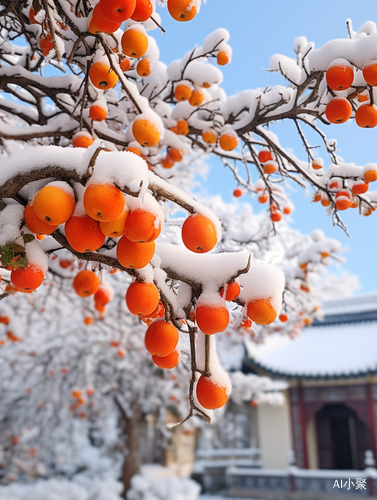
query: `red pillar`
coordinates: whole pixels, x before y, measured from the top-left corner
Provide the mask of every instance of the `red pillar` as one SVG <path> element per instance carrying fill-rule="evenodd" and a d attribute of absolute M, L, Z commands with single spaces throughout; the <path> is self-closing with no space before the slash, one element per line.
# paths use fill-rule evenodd
<path fill-rule="evenodd" d="M 372 385 L 369 381 L 369 383 L 367 383 L 367 393 L 368 411 L 370 428 L 371 432 L 372 444 L 372 450 L 374 454 L 374 457 L 376 460 L 377 456 L 377 449 L 376 428 L 376 424 L 374 407 L 372 393 Z"/>
<path fill-rule="evenodd" d="M 301 384 L 299 381 L 298 386 L 298 397 L 299 401 L 300 419 L 301 428 L 302 442 L 303 453 L 304 463 L 304 468 L 308 468 L 307 444 L 306 439 L 306 423 L 304 406 L 303 395 L 303 389 Z"/>

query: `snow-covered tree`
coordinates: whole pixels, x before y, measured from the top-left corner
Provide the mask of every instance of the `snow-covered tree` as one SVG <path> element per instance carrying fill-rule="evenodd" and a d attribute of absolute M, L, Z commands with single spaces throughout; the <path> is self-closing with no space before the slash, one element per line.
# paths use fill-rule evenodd
<path fill-rule="evenodd" d="M 357 165 L 338 157 L 335 141 L 327 138 L 321 126 L 341 123 L 353 117 L 361 128 L 377 126 L 374 88 L 377 84 L 376 25 L 368 21 L 355 33 L 349 24 L 349 39 L 331 41 L 317 50 L 303 36 L 295 40 L 295 60 L 278 54 L 271 58 L 270 69 L 281 73 L 287 83 L 265 89 L 246 90 L 228 98 L 223 89 L 221 66 L 232 62 L 228 31 L 219 28 L 191 51 L 167 66 L 159 60 L 159 48 L 150 32 L 163 26 L 164 5 L 177 21 L 189 21 L 199 13 L 200 0 L 169 0 L 157 6 L 153 0 L 3 0 L 0 12 L 0 144 L 1 152 L 0 193 L 1 199 L 0 228 L 2 295 L 9 310 L 3 314 L 6 334 L 12 345 L 6 365 L 15 387 L 4 386 L 5 394 L 22 392 L 19 398 L 9 397 L 3 418 L 15 412 L 18 431 L 7 436 L 17 441 L 23 412 L 17 413 L 17 405 L 27 408 L 47 405 L 48 425 L 55 429 L 65 414 L 94 413 L 95 405 L 84 411 L 87 399 L 100 397 L 102 410 L 115 403 L 125 420 L 154 412 L 163 422 L 169 397 L 173 396 L 176 383 L 143 361 L 143 340 L 157 367 L 179 367 L 179 413 L 183 420 L 196 414 L 211 422 L 211 410 L 226 404 L 232 384 L 217 355 L 214 334 L 230 329 L 229 339 L 219 336 L 220 345 L 236 344 L 241 332 L 249 332 L 256 340 L 276 329 L 294 336 L 304 324 L 310 323 L 319 306 L 315 290 L 318 275 L 341 248 L 318 230 L 307 237 L 291 230 L 284 217 L 293 208 L 287 187 L 291 181 L 314 190 L 313 199 L 329 209 L 335 223 L 345 228 L 338 212 L 352 207 L 370 216 L 377 206 L 377 192 L 369 190 L 369 183 L 377 180 L 377 164 Z M 235 177 L 235 198 L 247 192 L 269 208 L 257 217 L 249 205 L 225 205 L 220 198 L 193 196 L 199 166 L 209 154 L 218 156 Z M 293 120 L 308 156 L 301 160 L 282 146 L 270 127 L 275 121 Z M 116 332 L 117 353 L 100 348 Z M 83 321 L 94 333 L 76 336 L 75 320 L 82 330 Z M 315 131 L 319 144 L 312 146 L 304 135 L 306 130 Z M 49 270 L 44 286 L 26 298 L 17 292 L 31 292 L 41 286 Z M 137 316 L 149 325 L 145 337 Z M 188 407 L 180 393 L 188 387 Z M 176 217 L 181 210 L 189 214 L 185 221 Z M 49 333 L 35 340 L 40 328 Z M 44 389 L 35 394 L 31 382 Z M 139 384 L 140 365 L 146 370 Z M 324 156 L 332 164 L 324 169 Z M 138 355 L 128 354 L 129 345 Z M 124 316 L 128 309 L 136 317 Z M 38 318 L 32 305 L 38 304 Z"/>

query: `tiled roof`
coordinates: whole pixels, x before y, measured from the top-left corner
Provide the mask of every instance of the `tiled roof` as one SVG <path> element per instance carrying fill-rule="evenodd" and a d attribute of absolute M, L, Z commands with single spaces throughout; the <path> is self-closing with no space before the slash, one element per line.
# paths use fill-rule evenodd
<path fill-rule="evenodd" d="M 323 305 L 325 314 L 322 322 L 303 329 L 300 336 L 293 340 L 286 336 L 279 334 L 270 335 L 264 344 L 256 344 L 251 342 L 247 344 L 247 357 L 244 362 L 245 368 L 254 369 L 262 368 L 273 375 L 284 376 L 291 378 L 328 378 L 359 377 L 368 374 L 377 374 L 377 294 L 370 294 L 363 296 L 329 302 Z"/>

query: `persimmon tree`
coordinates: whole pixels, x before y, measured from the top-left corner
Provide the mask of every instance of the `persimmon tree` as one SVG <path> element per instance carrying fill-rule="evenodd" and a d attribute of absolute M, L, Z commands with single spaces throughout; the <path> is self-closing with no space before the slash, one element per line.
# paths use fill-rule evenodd
<path fill-rule="evenodd" d="M 180 360 L 176 348 L 180 335 L 188 338 L 190 354 L 189 404 L 188 417 L 198 414 L 211 421 L 211 410 L 224 405 L 230 393 L 230 380 L 217 359 L 214 334 L 226 330 L 231 320 L 243 327 L 261 335 L 280 327 L 291 333 L 311 319 L 315 309 L 309 284 L 310 276 L 339 249 L 337 243 L 316 232 L 310 241 L 297 235 L 275 264 L 267 263 L 269 249 L 274 248 L 282 217 L 293 209 L 285 187 L 287 181 L 314 188 L 314 201 L 320 201 L 332 214 L 333 222 L 345 228 L 338 212 L 352 207 L 369 216 L 376 209 L 377 195 L 368 185 L 377 179 L 377 164 L 359 165 L 344 162 L 337 154 L 336 142 L 326 137 L 322 125 L 340 124 L 354 116 L 359 127 L 377 126 L 374 91 L 377 56 L 375 52 L 376 24 L 366 22 L 356 34 L 349 25 L 349 39 L 332 41 L 317 50 L 303 37 L 295 40 L 295 60 L 278 54 L 271 58 L 270 69 L 281 73 L 287 83 L 262 90 L 246 90 L 228 98 L 221 87 L 222 75 L 219 66 L 232 62 L 228 31 L 219 28 L 181 59 L 166 66 L 159 59 L 159 48 L 150 31 L 164 28 L 154 1 L 116 0 L 95 2 L 62 0 L 4 1 L 0 13 L 1 38 L 0 53 L 1 116 L 0 131 L 2 166 L 0 175 L 2 272 L 4 298 L 19 291 L 30 292 L 41 286 L 49 266 L 48 257 L 65 249 L 84 266 L 73 279 L 73 288 L 80 297 L 94 295 L 97 313 L 104 315 L 110 296 L 100 281 L 108 271 L 119 269 L 132 279 L 131 285 L 125 280 L 126 303 L 129 311 L 149 324 L 144 344 L 158 366 L 171 368 Z M 217 156 L 235 175 L 235 197 L 247 192 L 269 206 L 265 214 L 251 222 L 244 209 L 230 220 L 215 201 L 211 209 L 192 195 L 194 160 L 209 154 Z M 301 160 L 282 146 L 269 126 L 278 120 L 293 120 L 307 156 Z M 200 0 L 167 0 L 168 12 L 179 21 L 190 21 L 199 12 Z M 310 145 L 304 133 L 307 128 L 316 133 L 318 145 Z M 189 214 L 184 221 L 172 218 L 177 208 Z M 332 164 L 324 169 L 324 158 Z M 254 262 L 254 258 L 265 258 L 265 262 Z"/>
<path fill-rule="evenodd" d="M 101 272 L 102 282 L 100 292 L 92 297 L 79 297 L 72 288 L 72 280 L 83 265 L 68 250 L 60 249 L 50 255 L 48 276 L 38 291 L 32 294 L 17 293 L 0 303 L 0 358 L 1 372 L 0 395 L 2 403 L 0 413 L 0 475 L 2 484 L 33 477 L 43 464 L 44 476 L 67 474 L 71 475 L 81 468 L 75 446 L 69 453 L 71 437 L 76 435 L 78 424 L 82 434 L 88 434 L 90 442 L 108 453 L 106 436 L 109 428 L 109 418 L 117 412 L 120 423 L 118 443 L 126 446 L 116 453 L 111 451 L 115 464 L 119 464 L 124 453 L 120 476 L 127 492 L 131 477 L 137 472 L 141 460 L 140 449 L 147 447 L 145 432 L 146 421 L 153 419 L 159 450 L 170 445 L 171 433 L 165 426 L 169 410 L 181 421 L 191 409 L 187 397 L 191 366 L 190 336 L 182 333 L 179 343 L 180 361 L 172 371 L 156 367 L 144 346 L 144 324 L 128 312 L 123 293 L 130 280 L 125 274 Z M 233 324 L 224 332 L 219 333 L 217 349 L 221 363 L 225 370 L 239 370 L 244 350 L 243 341 L 247 339 L 261 341 L 265 335 L 280 327 L 282 333 L 296 335 L 299 328 L 313 317 L 320 291 L 315 283 L 311 282 L 325 262 L 320 253 L 325 248 L 335 251 L 338 247 L 334 240 L 328 240 L 318 232 L 306 238 L 285 226 L 271 240 L 248 241 L 248 250 L 253 251 L 258 259 L 264 260 L 270 251 L 280 255 L 279 266 L 283 266 L 287 279 L 285 295 L 289 314 L 286 309 L 277 323 L 263 327 L 249 324 L 240 311 L 235 311 Z M 237 205 L 225 205 L 217 199 L 209 204 L 223 220 L 224 225 L 235 219 L 239 223 L 225 233 L 228 237 L 221 242 L 221 249 L 235 251 L 244 245 L 236 235 L 246 238 L 262 227 L 265 214 L 253 216 L 249 205 L 244 206 L 242 217 L 236 217 Z M 280 384 L 255 376 L 246 376 L 236 371 L 231 374 L 233 390 L 230 396 L 237 404 L 243 402 L 280 404 L 282 396 L 275 393 L 282 388 Z M 190 419 L 183 424 L 183 432 L 191 432 L 201 423 Z M 169 240 L 178 235 L 181 223 L 169 227 Z M 300 287 L 305 272 L 311 290 L 303 291 Z M 310 261 L 309 270 L 302 270 L 297 262 Z M 106 296 L 110 298 L 105 312 L 102 305 Z M 202 333 L 198 345 L 204 341 Z"/>

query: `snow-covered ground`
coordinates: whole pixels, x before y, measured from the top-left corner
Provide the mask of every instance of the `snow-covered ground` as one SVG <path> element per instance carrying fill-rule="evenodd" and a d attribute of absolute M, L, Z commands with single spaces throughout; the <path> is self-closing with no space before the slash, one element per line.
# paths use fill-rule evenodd
<path fill-rule="evenodd" d="M 121 500 L 120 494 L 122 490 L 122 485 L 118 482 L 111 479 L 103 480 L 96 480 L 93 478 L 83 478 L 76 478 L 73 482 L 66 479 L 57 479 L 55 478 L 37 482 L 32 484 L 20 484 L 16 483 L 6 486 L 0 487 L 0 500 Z"/>
<path fill-rule="evenodd" d="M 200 495 L 198 500 L 223 500 L 227 498 L 230 500 L 245 500 L 245 498 L 238 498 L 215 495 Z M 248 500 L 264 500 L 262 499 L 253 499 L 249 498 Z"/>
<path fill-rule="evenodd" d="M 0 487 L 0 500 L 121 500 L 122 485 L 113 479 L 97 480 L 77 476 L 73 481 L 55 478 L 38 481 L 32 484 L 21 484 L 17 483 Z M 182 479 L 172 476 L 156 478 L 149 472 L 133 477 L 133 486 L 127 497 L 128 500 L 223 500 L 230 497 L 220 495 L 199 495 L 200 487 L 196 482 L 190 479 Z M 232 498 L 232 500 L 245 500 L 238 498 Z M 263 500 L 261 499 L 248 499 L 252 500 Z"/>

